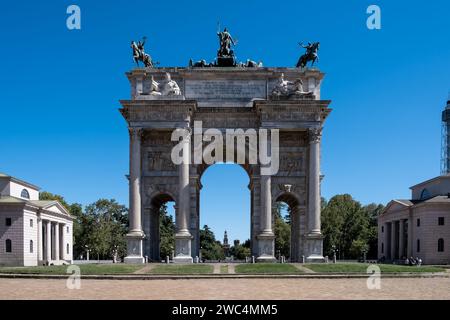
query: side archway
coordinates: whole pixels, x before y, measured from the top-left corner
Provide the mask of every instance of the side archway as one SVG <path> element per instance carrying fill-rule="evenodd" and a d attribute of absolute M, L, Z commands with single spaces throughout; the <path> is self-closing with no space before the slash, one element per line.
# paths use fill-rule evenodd
<path fill-rule="evenodd" d="M 144 256 L 148 257 L 149 261 L 160 261 L 165 257 L 161 257 L 161 232 L 160 228 L 161 210 L 164 205 L 169 207 L 173 204 L 174 210 L 176 210 L 175 201 L 175 197 L 174 197 L 168 193 L 157 193 L 152 196 L 148 206 L 144 210 L 143 224 L 144 232 L 147 236 L 144 240 Z"/>
<path fill-rule="evenodd" d="M 296 195 L 290 192 L 284 192 L 276 196 L 274 203 L 284 203 L 288 208 L 287 210 L 289 214 L 289 220 L 291 232 L 290 243 L 290 262 L 302 262 L 304 254 L 304 251 L 302 238 L 306 231 L 305 227 L 306 223 L 306 213 L 305 209 L 301 206 L 299 201 Z"/>

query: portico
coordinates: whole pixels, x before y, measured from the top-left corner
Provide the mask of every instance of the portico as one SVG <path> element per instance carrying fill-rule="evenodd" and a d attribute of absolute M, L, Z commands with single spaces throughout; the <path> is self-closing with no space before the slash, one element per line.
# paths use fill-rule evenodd
<path fill-rule="evenodd" d="M 67 223 L 61 222 L 53 219 L 49 219 L 49 217 L 40 217 L 38 220 L 38 259 L 42 264 L 55 265 L 59 265 L 71 260 L 70 256 L 70 246 L 67 245 L 67 237 L 68 227 Z"/>

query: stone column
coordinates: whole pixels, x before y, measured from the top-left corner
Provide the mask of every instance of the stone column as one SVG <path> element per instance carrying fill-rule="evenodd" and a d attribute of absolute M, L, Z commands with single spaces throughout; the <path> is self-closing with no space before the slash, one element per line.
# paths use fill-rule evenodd
<path fill-rule="evenodd" d="M 61 224 L 61 230 L 60 249 L 60 260 L 66 260 L 67 249 L 66 240 L 66 226 L 65 224 Z"/>
<path fill-rule="evenodd" d="M 300 256 L 300 235 L 301 237 L 300 228 L 300 211 L 298 207 L 295 207 L 290 209 L 291 229 L 291 246 L 290 250 L 291 254 L 290 254 L 292 263 L 293 262 L 299 262 L 301 261 Z"/>
<path fill-rule="evenodd" d="M 129 128 L 130 138 L 130 165 L 129 188 L 129 193 L 130 197 L 129 204 L 129 232 L 127 235 L 127 255 L 125 258 L 125 263 L 144 263 L 143 250 L 143 243 L 144 233 L 142 229 L 141 218 L 141 198 L 140 189 L 141 167 L 141 146 L 142 128 Z"/>
<path fill-rule="evenodd" d="M 407 252 L 408 258 L 412 256 L 413 256 L 413 238 L 414 240 L 413 233 L 413 225 L 412 212 L 410 212 L 409 218 L 408 221 L 408 235 L 407 248 Z M 411 208 L 410 210 L 411 211 Z"/>
<path fill-rule="evenodd" d="M 275 236 L 272 229 L 272 208 L 271 185 L 271 175 L 260 175 L 260 199 L 261 201 L 260 206 L 261 210 L 260 214 L 261 230 L 257 237 L 258 241 L 258 255 L 257 262 L 264 262 L 275 261 L 276 259 L 274 255 L 275 248 L 274 247 L 274 242 Z"/>
<path fill-rule="evenodd" d="M 308 187 L 308 220 L 307 249 L 305 253 L 307 257 L 307 261 L 324 261 L 323 252 L 323 237 L 321 233 L 321 206 L 320 183 L 320 156 L 321 128 L 313 128 L 309 130 L 309 164 Z"/>
<path fill-rule="evenodd" d="M 395 260 L 396 258 L 396 235 L 395 229 L 396 231 L 396 221 L 392 221 L 391 224 L 391 260 Z"/>
<path fill-rule="evenodd" d="M 383 249 L 382 256 L 384 256 L 386 260 L 387 259 L 390 257 L 388 257 L 389 247 L 389 240 L 388 233 L 389 235 L 388 223 L 385 222 L 383 225 L 384 231 L 383 236 L 383 240 L 382 238 L 384 248 Z"/>
<path fill-rule="evenodd" d="M 46 221 L 46 258 L 47 262 L 50 262 L 52 260 L 51 255 L 52 251 L 51 230 L 51 221 Z"/>
<path fill-rule="evenodd" d="M 271 181 L 270 163 L 260 165 L 260 232 L 257 236 L 258 242 L 258 253 L 257 262 L 269 262 L 276 261 L 275 254 L 275 246 L 274 242 L 275 236 L 272 229 L 272 214 L 273 210 L 272 206 Z M 260 153 L 270 155 L 271 159 L 273 156 L 271 153 L 271 137 L 268 133 L 267 137 L 266 151 L 263 145 L 258 146 L 261 148 Z"/>
<path fill-rule="evenodd" d="M 182 151 L 183 149 L 182 157 L 183 161 L 179 166 L 179 188 L 178 201 L 176 215 L 175 253 L 175 256 L 173 260 L 176 263 L 192 263 L 193 259 L 191 255 L 191 246 L 193 238 L 189 231 L 190 203 L 190 195 L 189 172 L 191 153 L 191 146 L 190 131 L 186 129 L 182 142 Z"/>
<path fill-rule="evenodd" d="M 399 220 L 399 259 L 403 259 L 402 258 L 404 254 L 404 220 Z"/>
<path fill-rule="evenodd" d="M 54 259 L 57 261 L 61 260 L 60 259 L 60 240 L 59 223 L 55 223 L 54 226 L 54 244 L 55 242 L 54 251 Z"/>
<path fill-rule="evenodd" d="M 43 260 L 43 229 L 42 220 L 39 216 L 37 219 L 38 229 L 38 262 Z"/>

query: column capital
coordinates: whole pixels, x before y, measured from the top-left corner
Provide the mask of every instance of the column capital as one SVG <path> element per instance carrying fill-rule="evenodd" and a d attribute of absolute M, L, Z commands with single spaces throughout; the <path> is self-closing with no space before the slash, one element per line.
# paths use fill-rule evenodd
<path fill-rule="evenodd" d="M 317 128 L 312 128 L 308 129 L 308 134 L 309 142 L 312 143 L 318 143 L 321 141 L 322 131 L 322 127 L 315 127 Z"/>
<path fill-rule="evenodd" d="M 128 127 L 128 131 L 129 131 L 130 138 L 135 139 L 141 139 L 143 138 L 144 130 L 142 127 Z"/>

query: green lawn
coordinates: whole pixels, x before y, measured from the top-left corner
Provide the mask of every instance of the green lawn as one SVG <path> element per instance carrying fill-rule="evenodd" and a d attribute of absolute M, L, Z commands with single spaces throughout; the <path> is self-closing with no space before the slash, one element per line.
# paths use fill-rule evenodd
<path fill-rule="evenodd" d="M 213 265 L 191 264 L 187 264 L 185 265 L 158 265 L 154 268 L 150 270 L 150 274 L 209 274 L 213 273 Z"/>
<path fill-rule="evenodd" d="M 335 264 L 329 263 L 327 264 L 306 264 L 305 267 L 319 273 L 366 273 L 369 264 L 361 263 L 339 263 Z M 382 273 L 412 272 L 416 273 L 425 272 L 442 272 L 446 270 L 439 267 L 423 266 L 419 267 L 415 266 L 391 265 L 392 264 L 378 264 Z"/>
<path fill-rule="evenodd" d="M 93 275 L 116 274 L 126 274 L 131 273 L 142 268 L 142 265 L 115 264 L 84 264 L 79 266 L 81 270 L 81 275 Z M 21 274 L 52 274 L 63 275 L 67 274 L 67 270 L 68 266 L 39 266 L 37 267 L 0 267 L 0 273 Z"/>
<path fill-rule="evenodd" d="M 240 264 L 235 267 L 235 273 L 252 274 L 297 274 L 302 272 L 294 266 L 290 264 L 270 263 L 259 263 L 255 264 Z"/>
<path fill-rule="evenodd" d="M 228 272 L 228 265 L 222 265 L 220 268 L 220 273 L 223 274 L 227 274 Z"/>

